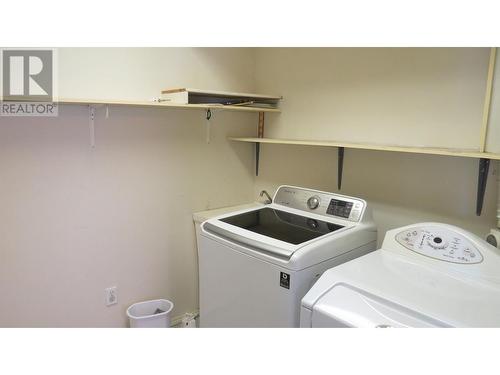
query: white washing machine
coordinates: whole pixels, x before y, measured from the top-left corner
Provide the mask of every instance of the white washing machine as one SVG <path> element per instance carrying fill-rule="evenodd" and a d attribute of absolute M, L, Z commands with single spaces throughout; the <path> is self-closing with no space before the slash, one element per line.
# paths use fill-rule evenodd
<path fill-rule="evenodd" d="M 281 186 L 275 193 L 272 204 L 236 211 L 203 222 L 198 238 L 200 309 L 200 327 L 299 327 L 300 300 L 315 281 L 326 269 L 368 253 L 376 248 L 376 229 L 365 201 L 361 199 L 330 193 L 290 186 Z"/>
<path fill-rule="evenodd" d="M 387 232 L 381 249 L 327 271 L 302 300 L 301 315 L 301 327 L 500 327 L 500 257 L 498 250 L 473 234 L 454 226 L 436 223 L 421 223 L 392 230 Z"/>

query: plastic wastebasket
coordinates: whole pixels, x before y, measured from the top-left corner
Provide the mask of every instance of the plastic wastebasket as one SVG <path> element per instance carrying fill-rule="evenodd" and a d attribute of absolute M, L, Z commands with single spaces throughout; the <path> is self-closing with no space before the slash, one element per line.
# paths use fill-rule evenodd
<path fill-rule="evenodd" d="M 164 299 L 156 299 L 158 300 L 153 300 L 136 303 L 130 306 L 127 310 L 127 316 L 129 317 L 130 327 L 133 328 L 166 328 L 170 327 L 171 319 L 170 315 L 174 305 L 171 301 Z"/>

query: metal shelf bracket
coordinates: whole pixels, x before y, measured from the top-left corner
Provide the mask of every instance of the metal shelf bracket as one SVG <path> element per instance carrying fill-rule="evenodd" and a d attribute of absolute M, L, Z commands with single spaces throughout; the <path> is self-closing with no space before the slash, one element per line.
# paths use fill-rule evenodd
<path fill-rule="evenodd" d="M 255 175 L 258 176 L 259 174 L 259 168 L 260 150 L 260 143 L 256 142 L 255 145 L 255 158 L 256 162 L 255 171 Z"/>
<path fill-rule="evenodd" d="M 477 190 L 476 213 L 477 216 L 481 216 L 483 205 L 487 182 L 488 175 L 489 171 L 490 159 L 483 158 L 479 159 L 478 183 Z"/>
<path fill-rule="evenodd" d="M 89 132 L 90 144 L 91 148 L 95 148 L 95 112 L 96 108 L 94 106 L 90 105 L 89 106 Z"/>
<path fill-rule="evenodd" d="M 210 120 L 212 116 L 212 112 L 210 108 L 206 110 L 206 143 L 209 144 L 210 144 L 211 134 L 211 127 Z"/>
<path fill-rule="evenodd" d="M 344 153 L 344 147 L 338 147 L 338 179 L 337 183 L 338 187 L 338 190 L 341 190 L 342 180 L 343 173 Z"/>
<path fill-rule="evenodd" d="M 258 138 L 263 138 L 264 136 L 264 128 L 265 124 L 264 120 L 265 120 L 264 116 L 264 112 L 259 112 L 258 129 Z M 256 164 L 255 169 L 256 167 L 255 173 L 257 177 L 259 175 L 259 171 L 260 151 L 260 142 L 256 142 L 255 145 L 255 156 Z"/>
<path fill-rule="evenodd" d="M 95 148 L 96 144 L 95 139 L 95 125 L 96 111 L 99 107 L 100 108 L 104 106 L 101 104 L 89 104 L 88 106 L 89 130 L 89 141 L 91 148 Z M 105 105 L 105 119 L 109 119 L 110 116 L 109 111 L 109 105 Z"/>

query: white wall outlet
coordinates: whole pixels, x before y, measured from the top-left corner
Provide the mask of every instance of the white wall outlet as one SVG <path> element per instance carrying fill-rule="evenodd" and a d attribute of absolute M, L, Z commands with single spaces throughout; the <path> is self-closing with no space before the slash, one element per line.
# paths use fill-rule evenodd
<path fill-rule="evenodd" d="M 117 292 L 117 288 L 118 287 L 114 286 L 105 289 L 105 305 L 108 306 L 116 304 L 118 300 Z"/>

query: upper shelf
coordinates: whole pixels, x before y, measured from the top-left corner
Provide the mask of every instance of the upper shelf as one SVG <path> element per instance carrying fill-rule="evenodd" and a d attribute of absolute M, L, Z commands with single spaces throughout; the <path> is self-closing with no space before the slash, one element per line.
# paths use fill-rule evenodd
<path fill-rule="evenodd" d="M 435 155 L 452 156 L 474 158 L 482 158 L 494 160 L 500 160 L 500 154 L 467 150 L 440 148 L 414 147 L 390 146 L 367 144 L 349 143 L 345 142 L 329 141 L 298 140 L 284 139 L 258 138 L 235 138 L 231 137 L 230 140 L 234 141 L 254 143 L 297 145 L 312 146 L 339 147 L 381 151 L 398 152 Z"/>
<path fill-rule="evenodd" d="M 55 102 L 61 105 L 101 105 L 120 106 L 143 107 L 149 107 L 171 109 L 205 110 L 219 110 L 245 112 L 268 112 L 281 113 L 280 109 L 276 108 L 260 108 L 240 106 L 215 104 L 183 104 L 163 102 L 143 101 L 110 100 L 102 99 L 79 99 L 61 98 Z"/>
<path fill-rule="evenodd" d="M 239 106 L 215 104 L 184 104 L 161 102 L 135 101 L 113 100 L 74 99 L 68 99 L 64 98 L 58 100 L 56 103 L 70 105 L 102 105 L 123 106 L 148 107 L 178 109 L 185 109 L 208 110 L 206 109 L 245 112 L 270 112 L 281 113 L 280 109 L 274 108 L 259 108 Z"/>

